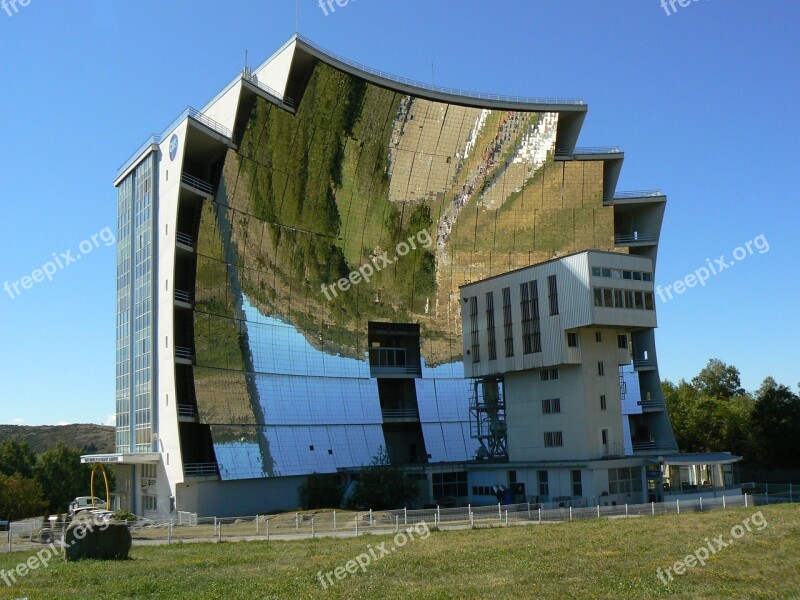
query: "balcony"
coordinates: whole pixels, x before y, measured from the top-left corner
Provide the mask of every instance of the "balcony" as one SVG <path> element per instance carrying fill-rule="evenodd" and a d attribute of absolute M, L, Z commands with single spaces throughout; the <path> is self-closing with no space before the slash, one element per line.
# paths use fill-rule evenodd
<path fill-rule="evenodd" d="M 625 456 L 625 449 L 623 444 L 613 443 L 607 443 L 602 445 L 603 447 L 603 457 L 605 458 L 620 457 Z"/>
<path fill-rule="evenodd" d="M 407 409 L 382 409 L 382 415 L 384 423 L 396 423 L 419 422 L 419 414 L 417 408 L 409 408 Z"/>
<path fill-rule="evenodd" d="M 657 441 L 653 440 L 648 442 L 633 442 L 632 445 L 634 453 L 639 453 L 652 454 L 660 452 L 670 452 L 678 450 L 675 445 L 667 442 Z"/>
<path fill-rule="evenodd" d="M 187 173 L 182 173 L 181 178 L 181 184 L 201 196 L 209 198 L 213 198 L 214 194 L 214 190 L 211 184 L 194 176 Z"/>
<path fill-rule="evenodd" d="M 637 371 L 644 371 L 655 370 L 656 364 L 654 360 L 644 358 L 638 359 L 634 358 L 633 363 L 634 369 Z"/>
<path fill-rule="evenodd" d="M 176 244 L 179 248 L 190 252 L 194 252 L 194 244 L 193 237 L 189 234 L 182 232 L 178 231 L 176 234 Z"/>
<path fill-rule="evenodd" d="M 193 364 L 194 354 L 193 349 L 189 347 L 179 346 L 175 346 L 174 352 L 177 363 L 190 365 Z"/>
<path fill-rule="evenodd" d="M 614 193 L 613 196 L 608 196 L 604 197 L 604 204 L 608 205 L 619 204 L 636 204 L 641 202 L 656 201 L 662 201 L 666 198 L 661 190 L 654 189 L 652 190 L 646 190 L 624 191 Z"/>
<path fill-rule="evenodd" d="M 631 246 L 652 245 L 657 243 L 657 236 L 649 233 L 635 231 L 633 234 L 615 234 L 614 238 L 616 246 Z"/>
<path fill-rule="evenodd" d="M 654 400 L 648 399 L 638 401 L 637 404 L 641 407 L 644 412 L 655 411 L 661 411 L 665 409 L 665 405 L 663 401 L 659 400 Z"/>
<path fill-rule="evenodd" d="M 193 405 L 178 405 L 178 413 L 179 421 L 192 422 L 198 422 L 198 417 L 197 408 Z"/>
<path fill-rule="evenodd" d="M 218 467 L 216 463 L 188 463 L 184 465 L 184 473 L 185 477 L 218 477 Z"/>
<path fill-rule="evenodd" d="M 566 148 L 556 148 L 555 153 L 555 159 L 571 159 L 577 157 L 590 156 L 596 159 L 601 156 L 616 155 L 622 156 L 623 153 L 619 147 L 576 147 L 573 152 Z"/>
<path fill-rule="evenodd" d="M 374 346 L 369 349 L 369 358 L 371 377 L 376 378 L 396 378 L 417 377 L 421 377 L 421 368 L 419 364 L 408 364 L 407 357 L 407 349 L 400 347 Z"/>
<path fill-rule="evenodd" d="M 185 308 L 192 309 L 193 300 L 192 295 L 189 291 L 175 289 L 174 294 L 174 300 L 176 304 Z"/>

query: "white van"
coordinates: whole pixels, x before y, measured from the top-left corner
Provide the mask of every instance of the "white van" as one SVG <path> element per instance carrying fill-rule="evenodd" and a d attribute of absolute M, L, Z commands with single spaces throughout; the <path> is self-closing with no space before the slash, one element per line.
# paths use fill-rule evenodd
<path fill-rule="evenodd" d="M 78 512 L 89 509 L 106 509 L 106 502 L 99 498 L 88 496 L 81 497 L 77 497 L 70 503 L 69 507 L 70 515 L 74 515 Z"/>

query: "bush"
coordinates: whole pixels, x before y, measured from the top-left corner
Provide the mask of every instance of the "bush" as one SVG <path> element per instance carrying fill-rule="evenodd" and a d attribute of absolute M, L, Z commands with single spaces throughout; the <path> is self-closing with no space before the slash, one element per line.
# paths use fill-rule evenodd
<path fill-rule="evenodd" d="M 301 508 L 305 509 L 336 508 L 340 506 L 343 492 L 338 476 L 334 474 L 326 474 L 312 473 L 306 477 L 306 479 L 301 485 L 298 490 L 299 501 Z"/>

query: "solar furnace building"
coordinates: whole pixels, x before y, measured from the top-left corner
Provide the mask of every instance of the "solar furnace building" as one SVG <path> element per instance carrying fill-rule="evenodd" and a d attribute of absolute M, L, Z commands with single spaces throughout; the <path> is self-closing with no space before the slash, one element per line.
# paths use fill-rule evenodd
<path fill-rule="evenodd" d="M 343 59 L 296 35 L 261 66 L 241 72 L 205 108 L 185 110 L 163 133 L 153 136 L 120 168 L 115 181 L 118 192 L 116 454 L 85 458 L 117 464 L 118 505 L 143 515 L 166 516 L 177 510 L 224 516 L 296 507 L 298 486 L 309 473 L 334 473 L 362 467 L 384 446 L 394 461 L 426 474 L 475 461 L 482 447 L 469 418 L 474 385 L 464 373 L 460 286 L 588 249 L 655 257 L 665 198 L 659 194 L 637 193 L 619 203 L 613 197 L 624 154 L 617 149 L 575 147 L 588 107 L 580 100 L 493 96 L 442 89 L 393 77 Z"/>

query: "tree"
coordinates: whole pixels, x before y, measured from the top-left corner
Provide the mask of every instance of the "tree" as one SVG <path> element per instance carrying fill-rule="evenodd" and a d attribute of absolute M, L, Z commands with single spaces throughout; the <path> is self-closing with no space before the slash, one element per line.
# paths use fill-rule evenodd
<path fill-rule="evenodd" d="M 80 463 L 80 450 L 68 448 L 63 442 L 59 442 L 56 447 L 40 455 L 34 470 L 34 476 L 41 486 L 52 512 L 66 512 L 69 504 L 76 496 L 89 496 L 92 466 Z"/>
<path fill-rule="evenodd" d="M 335 508 L 340 506 L 343 492 L 338 475 L 334 474 L 328 474 L 312 473 L 307 476 L 305 481 L 301 484 L 298 490 L 299 501 L 302 508 L 306 510 L 324 508 Z"/>
<path fill-rule="evenodd" d="M 0 473 L 0 518 L 9 521 L 40 515 L 47 505 L 44 497 L 42 488 L 35 480 L 24 477 L 20 474 L 7 475 Z"/>
<path fill-rule="evenodd" d="M 415 500 L 419 493 L 419 486 L 415 480 L 408 478 L 404 471 L 392 464 L 387 451 L 384 447 L 380 447 L 378 454 L 371 460 L 371 465 L 363 469 L 354 491 L 347 503 L 349 508 L 360 510 L 369 508 L 377 510 L 393 509 L 405 506 Z"/>
<path fill-rule="evenodd" d="M 31 478 L 33 475 L 34 466 L 36 462 L 36 456 L 27 442 L 19 442 L 12 437 L 3 441 L 0 445 L 0 473 L 7 475 L 19 474 L 25 478 Z"/>
<path fill-rule="evenodd" d="M 730 398 L 747 394 L 741 386 L 740 374 L 737 368 L 732 365 L 728 365 L 719 359 L 710 359 L 704 369 L 702 369 L 698 375 L 692 379 L 692 384 L 699 393 L 706 396 L 714 398 Z"/>
<path fill-rule="evenodd" d="M 777 467 L 794 467 L 800 464 L 800 449 L 796 443 L 800 437 L 800 397 L 784 385 L 777 384 L 773 378 L 767 377 L 757 393 L 756 403 L 752 415 L 752 425 L 759 458 L 761 461 Z"/>

